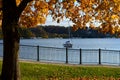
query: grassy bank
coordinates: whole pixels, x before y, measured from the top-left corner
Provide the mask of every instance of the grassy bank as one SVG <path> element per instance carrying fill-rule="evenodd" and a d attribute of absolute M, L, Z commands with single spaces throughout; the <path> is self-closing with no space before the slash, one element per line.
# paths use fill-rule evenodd
<path fill-rule="evenodd" d="M 81 80 L 86 80 L 96 78 L 98 80 L 110 80 L 108 79 L 112 80 L 113 78 L 116 79 L 120 78 L 120 68 L 118 67 L 110 67 L 94 66 L 73 66 L 69 65 L 71 66 L 66 65 L 68 66 L 64 65 L 60 64 L 61 65 L 49 64 L 44 64 L 32 63 L 28 63 L 22 62 L 20 63 L 21 69 L 21 74 L 22 80 L 79 80 L 80 78 L 84 78 Z M 0 70 L 1 68 L 1 62 L 0 64 Z"/>

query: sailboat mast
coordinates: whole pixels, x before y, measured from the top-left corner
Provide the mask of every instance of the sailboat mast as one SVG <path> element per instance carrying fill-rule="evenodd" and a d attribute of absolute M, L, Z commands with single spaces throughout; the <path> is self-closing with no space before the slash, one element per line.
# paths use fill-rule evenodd
<path fill-rule="evenodd" d="M 70 40 L 71 36 L 71 27 L 69 25 L 68 30 L 68 35 L 70 36 L 68 36 Z"/>

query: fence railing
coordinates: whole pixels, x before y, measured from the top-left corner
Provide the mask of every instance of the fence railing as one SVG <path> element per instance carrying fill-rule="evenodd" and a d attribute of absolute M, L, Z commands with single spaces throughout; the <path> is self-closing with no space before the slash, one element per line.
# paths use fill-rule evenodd
<path fill-rule="evenodd" d="M 105 65 L 109 64 L 107 65 L 120 65 L 120 51 L 118 50 L 114 50 L 98 49 L 78 49 L 66 48 L 62 48 L 48 47 L 38 46 L 24 45 L 20 45 L 20 51 L 19 58 L 22 59 L 30 60 L 46 62 L 57 62 L 73 64 L 97 64 L 101 65 L 101 64 Z M 0 47 L 0 55 L 2 58 L 3 54 L 3 45 L 1 42 Z"/>

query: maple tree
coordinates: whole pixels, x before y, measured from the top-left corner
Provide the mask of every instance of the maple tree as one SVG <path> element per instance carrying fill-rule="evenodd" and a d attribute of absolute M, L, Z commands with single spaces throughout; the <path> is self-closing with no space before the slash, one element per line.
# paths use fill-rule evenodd
<path fill-rule="evenodd" d="M 112 25 L 113 29 L 115 27 L 119 27 L 120 25 L 120 18 L 119 20 L 120 12 L 120 0 L 31 0 L 31 2 L 29 3 L 21 14 L 19 21 L 19 25 L 22 25 L 26 27 L 32 27 L 38 25 L 36 24 L 41 24 L 45 23 L 47 15 L 49 14 L 50 15 L 54 18 L 52 19 L 55 20 L 59 23 L 65 17 L 70 19 L 74 24 L 74 29 L 86 27 L 86 24 L 89 23 L 91 28 L 92 26 L 94 29 L 95 25 L 94 26 L 93 21 L 100 23 L 102 24 L 98 26 L 102 28 L 104 32 L 104 28 L 103 26 L 107 27 Z M 22 0 L 16 0 L 17 7 L 18 6 Z M 105 32 L 107 32 L 110 30 L 106 31 L 105 29 Z M 119 30 L 114 29 L 117 31 Z"/>
<path fill-rule="evenodd" d="M 118 33 L 119 36 L 120 34 L 120 0 L 0 0 L 0 10 L 1 8 L 0 15 L 0 19 L 2 19 L 2 28 L 4 39 L 3 37 L 4 49 L 4 53 L 2 70 L 2 74 L 1 76 L 2 80 L 19 80 L 18 60 L 19 42 L 20 38 L 19 33 L 19 28 L 22 26 L 29 27 L 33 27 L 39 24 L 45 23 L 47 15 L 51 15 L 52 18 L 59 23 L 62 19 L 63 20 L 65 16 L 67 18 L 74 23 L 73 28 L 75 30 L 79 29 L 78 28 L 85 28 L 88 23 L 90 25 L 88 26 L 94 29 L 97 29 L 102 32 L 105 33 L 110 32 L 111 34 Z M 96 25 L 100 28 L 96 28 L 95 22 L 96 23 L 100 25 Z M 11 69 L 8 68 L 10 67 Z"/>

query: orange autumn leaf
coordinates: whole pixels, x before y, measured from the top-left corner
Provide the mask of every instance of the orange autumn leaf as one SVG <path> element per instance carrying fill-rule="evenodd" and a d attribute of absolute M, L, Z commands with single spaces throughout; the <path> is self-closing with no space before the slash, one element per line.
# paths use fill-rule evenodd
<path fill-rule="evenodd" d="M 32 27 L 38 24 L 44 24 L 46 21 L 47 15 L 51 15 L 53 19 L 54 20 L 58 22 L 58 23 L 63 20 L 64 16 L 65 17 L 72 21 L 75 25 L 73 25 L 73 30 L 77 30 L 78 28 L 82 28 L 86 27 L 87 24 L 92 22 L 96 24 L 100 23 L 98 24 L 100 25 L 94 25 L 94 26 L 90 24 L 88 25 L 94 29 L 97 29 L 94 27 L 99 27 L 103 26 L 104 23 L 108 25 L 112 26 L 112 30 L 111 31 L 111 27 L 107 26 L 108 27 L 102 27 L 103 32 L 110 32 L 112 33 L 117 32 L 120 30 L 114 28 L 118 26 L 119 28 L 120 26 L 120 7 L 120 0 L 86 0 L 52 0 L 33 0 L 32 2 L 28 3 L 27 7 L 25 9 L 21 15 L 20 19 L 19 20 L 19 24 L 28 27 Z M 16 0 L 16 4 L 18 7 L 22 0 Z M 2 17 L 1 18 L 2 20 Z"/>

